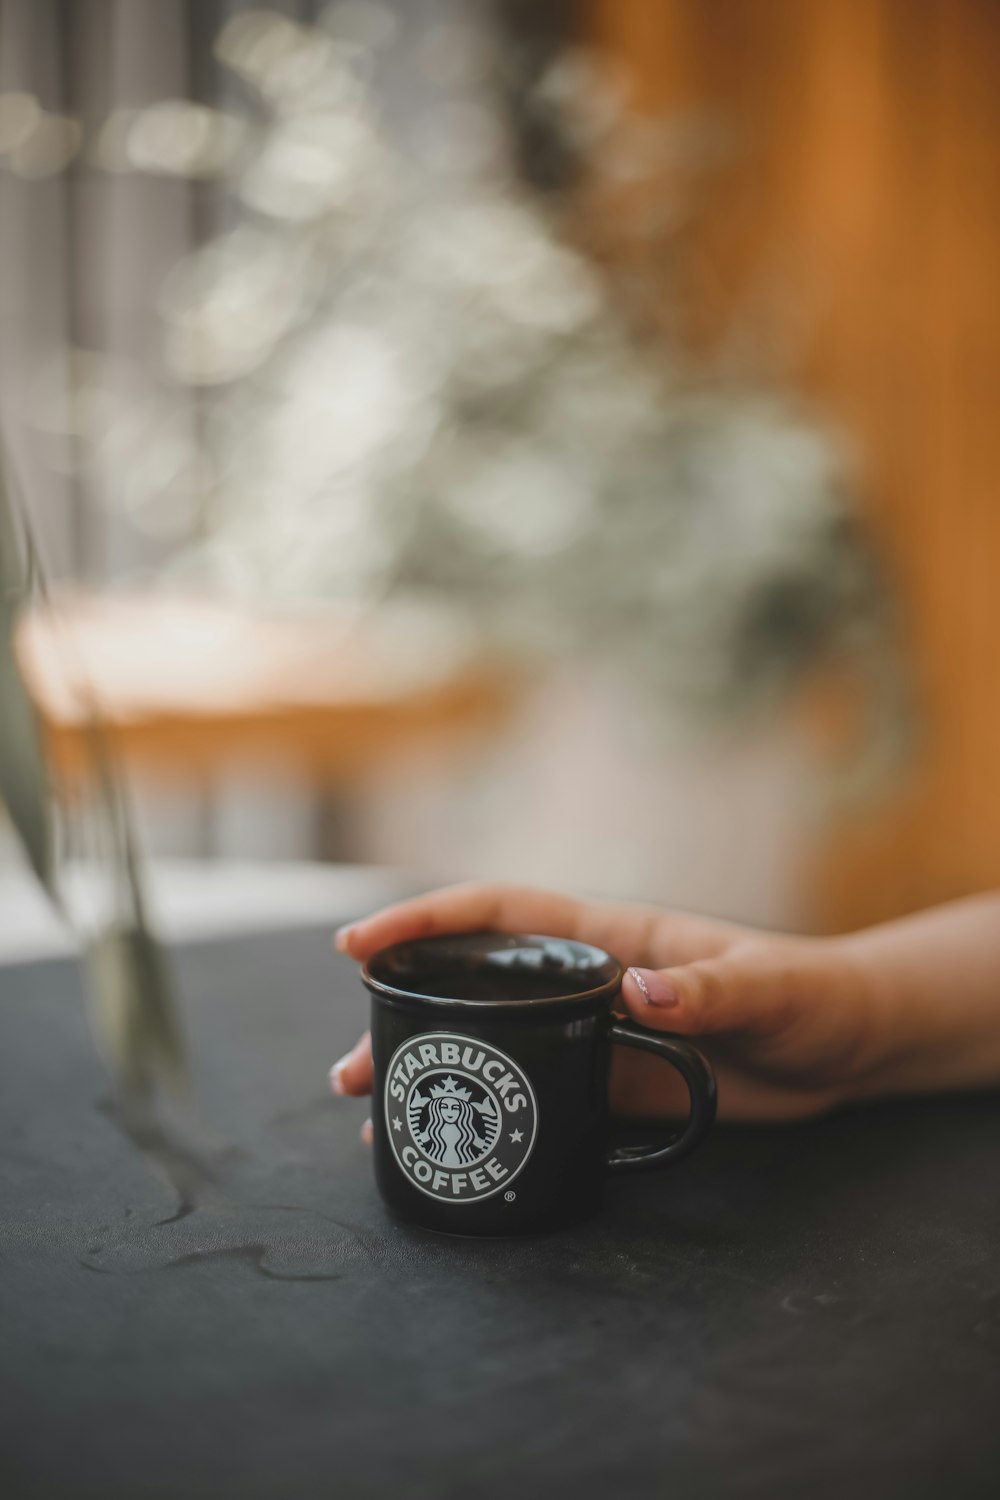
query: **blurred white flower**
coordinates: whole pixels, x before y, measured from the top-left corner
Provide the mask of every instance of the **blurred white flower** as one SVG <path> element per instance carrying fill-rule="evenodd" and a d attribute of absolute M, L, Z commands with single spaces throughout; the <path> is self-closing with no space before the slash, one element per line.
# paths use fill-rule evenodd
<path fill-rule="evenodd" d="M 489 638 L 519 652 L 612 652 L 655 698 L 682 700 L 702 715 L 770 702 L 821 651 L 869 649 L 882 626 L 883 604 L 870 558 L 849 527 L 840 456 L 827 436 L 776 401 L 742 389 L 697 390 L 676 350 L 638 347 L 600 271 L 515 176 L 500 117 L 483 90 L 493 60 L 471 27 L 430 27 L 405 62 L 435 89 L 434 109 L 402 140 L 381 118 L 370 78 L 398 18 L 375 0 L 342 0 L 313 28 L 266 10 L 238 11 L 219 33 L 217 56 L 257 93 L 253 128 L 179 100 L 110 118 L 97 144 L 104 164 L 191 175 L 228 172 L 240 221 L 172 271 L 160 298 L 168 369 L 182 383 L 212 387 L 199 433 L 171 411 L 154 435 L 143 392 L 135 391 L 134 420 L 122 422 L 98 380 L 70 414 L 46 398 L 52 440 L 75 441 L 81 421 L 116 501 L 138 527 L 164 538 L 179 536 L 200 495 L 211 492 L 210 527 L 176 564 L 186 575 L 262 602 L 376 601 L 388 592 L 449 613 L 457 635 Z M 599 152 L 604 177 L 656 179 L 651 201 L 669 237 L 685 203 L 672 175 L 691 153 L 691 132 L 625 118 L 626 81 L 582 51 L 563 58 L 541 80 L 533 106 L 558 112 L 579 152 Z M 0 138 L 25 151 L 39 128 L 29 101 L 5 107 L 0 95 Z"/>
<path fill-rule="evenodd" d="M 216 44 L 216 52 L 220 60 L 254 86 L 274 104 L 293 99 L 322 75 L 332 54 L 332 43 L 316 29 L 303 26 L 272 11 L 262 10 L 246 10 L 234 15 L 221 29 Z"/>
<path fill-rule="evenodd" d="M 535 86 L 533 102 L 557 114 L 577 149 L 587 155 L 593 154 L 611 132 L 621 128 L 625 116 L 629 87 L 629 77 L 611 58 L 577 46 L 565 51 L 552 63 Z"/>
<path fill-rule="evenodd" d="M 0 91 L 0 155 L 15 150 L 30 137 L 42 113 L 37 97 L 33 94 L 20 91 Z"/>
<path fill-rule="evenodd" d="M 574 473 L 550 451 L 529 448 L 521 438 L 514 438 L 495 444 L 467 444 L 453 467 L 452 475 L 439 500 L 489 550 L 514 558 L 541 557 L 567 548 L 587 523 L 594 499 L 583 475 Z"/>
<path fill-rule="evenodd" d="M 181 263 L 165 280 L 159 305 L 167 324 L 166 353 L 169 365 L 178 378 L 197 385 L 227 382 L 256 368 L 270 353 L 280 338 L 303 317 L 310 302 L 312 275 L 307 251 L 290 252 L 285 244 L 261 231 L 242 225 Z"/>
<path fill-rule="evenodd" d="M 244 175 L 240 185 L 240 194 L 247 206 L 275 218 L 302 221 L 317 218 L 335 208 L 343 208 L 365 190 L 367 182 L 381 167 L 378 137 L 362 118 L 346 113 L 319 112 L 281 119 Z"/>
<path fill-rule="evenodd" d="M 162 101 L 150 107 L 131 113 L 124 122 L 123 155 L 130 166 L 150 172 L 191 177 L 207 177 L 215 175 L 229 167 L 245 137 L 245 127 L 243 122 L 218 110 L 183 99 Z M 105 150 L 110 154 L 110 136 Z"/>
<path fill-rule="evenodd" d="M 29 179 L 47 178 L 65 171 L 79 151 L 83 137 L 80 122 L 73 116 L 39 110 L 35 113 L 29 103 L 15 108 L 13 122 L 7 122 L 16 143 L 7 147 L 7 162 L 16 175 Z"/>

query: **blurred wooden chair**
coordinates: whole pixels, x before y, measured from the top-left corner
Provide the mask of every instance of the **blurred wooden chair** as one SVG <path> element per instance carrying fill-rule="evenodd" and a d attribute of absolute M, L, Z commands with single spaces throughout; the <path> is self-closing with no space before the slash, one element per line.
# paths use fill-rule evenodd
<path fill-rule="evenodd" d="M 317 796 L 326 828 L 338 826 L 330 806 L 384 765 L 422 754 L 448 751 L 499 724 L 510 698 L 510 683 L 408 612 L 388 608 L 366 613 L 329 609 L 299 617 L 253 613 L 228 605 L 176 597 L 69 597 L 26 617 L 18 642 L 19 657 L 57 773 L 72 786 L 87 772 L 93 711 L 96 707 L 112 749 L 126 768 L 149 777 L 184 781 L 207 792 L 233 766 L 261 768 L 306 782 Z M 345 857 L 345 850 L 327 848 L 316 852 Z"/>

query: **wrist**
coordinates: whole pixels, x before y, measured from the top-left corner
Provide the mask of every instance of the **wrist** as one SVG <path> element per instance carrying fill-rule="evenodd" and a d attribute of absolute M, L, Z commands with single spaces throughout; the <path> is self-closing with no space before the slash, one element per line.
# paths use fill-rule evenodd
<path fill-rule="evenodd" d="M 858 1099 L 890 1094 L 919 1093 L 980 1086 L 1000 1081 L 1000 972 L 992 970 L 985 976 L 963 965 L 967 941 L 977 934 L 948 932 L 936 913 L 932 920 L 915 918 L 835 939 L 841 961 L 852 974 L 865 1038 L 851 1090 Z"/>
<path fill-rule="evenodd" d="M 843 973 L 857 1036 L 857 1047 L 848 1082 L 848 1097 L 861 1102 L 893 1091 L 892 1080 L 912 1066 L 915 1056 L 925 1051 L 927 1046 L 922 1020 L 915 1008 L 907 1006 L 894 974 L 863 941 L 865 934 L 851 934 L 835 939 L 837 959 Z"/>
<path fill-rule="evenodd" d="M 887 1080 L 903 1066 L 907 1054 L 918 1044 L 912 1016 L 905 1018 L 898 991 L 889 973 L 873 959 L 855 934 L 815 940 L 817 956 L 832 977 L 845 1040 L 840 1086 L 844 1102 L 863 1101 L 887 1092 Z"/>

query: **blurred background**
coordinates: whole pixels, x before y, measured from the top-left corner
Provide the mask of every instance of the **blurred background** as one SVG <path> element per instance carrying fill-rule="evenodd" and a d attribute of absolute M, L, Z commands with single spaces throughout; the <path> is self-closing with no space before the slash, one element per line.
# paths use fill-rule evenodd
<path fill-rule="evenodd" d="M 131 781 L 146 849 L 157 859 L 394 867 L 429 880 L 495 876 L 678 904 L 789 927 L 834 930 L 1000 883 L 999 509 L 995 499 L 1000 302 L 997 294 L 1000 12 L 984 0 L 359 0 L 252 7 L 220 0 L 0 0 L 0 429 L 19 500 L 37 534 L 52 599 L 24 620 L 17 648 L 61 782 L 72 789 L 85 761 L 89 704 L 96 700 Z M 0 866 L 17 861 L 13 837 L 0 837 Z"/>

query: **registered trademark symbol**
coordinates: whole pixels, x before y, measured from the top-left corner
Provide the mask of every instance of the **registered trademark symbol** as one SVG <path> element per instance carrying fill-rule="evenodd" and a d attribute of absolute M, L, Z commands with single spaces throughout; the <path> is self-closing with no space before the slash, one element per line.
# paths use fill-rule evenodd
<path fill-rule="evenodd" d="M 506 1202 L 513 1202 L 516 1198 L 516 1192 L 513 1190 L 507 1190 L 504 1196 Z"/>

